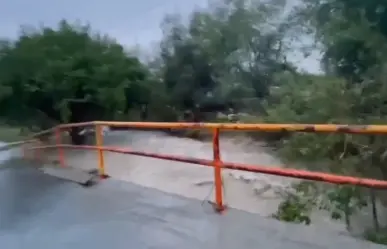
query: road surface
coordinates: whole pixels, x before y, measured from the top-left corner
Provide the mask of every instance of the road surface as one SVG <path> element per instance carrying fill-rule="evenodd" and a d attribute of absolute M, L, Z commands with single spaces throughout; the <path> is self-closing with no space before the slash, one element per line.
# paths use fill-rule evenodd
<path fill-rule="evenodd" d="M 99 249 L 113 248 L 160 249 L 233 249 L 237 248 L 246 249 L 266 248 L 275 249 L 335 249 L 340 248 L 363 249 L 380 249 L 386 247 L 365 242 L 324 229 L 288 224 L 243 211 L 230 209 L 223 215 L 215 214 L 207 204 L 202 205 L 200 201 L 141 186 L 125 181 L 109 179 L 91 188 L 86 188 L 45 175 L 20 161 L 13 161 L 4 165 L 0 170 L 0 246 L 9 249 L 40 249 L 44 248 L 57 249 L 84 249 L 88 248 Z"/>
<path fill-rule="evenodd" d="M 165 192 L 199 200 L 214 199 L 212 180 L 213 180 L 213 169 L 191 164 L 106 152 L 105 157 L 106 172 L 113 178 L 160 190 Z M 258 214 L 265 217 L 271 216 L 277 209 L 278 205 L 283 199 L 283 194 L 295 180 L 288 178 L 246 172 L 223 170 L 223 175 L 225 190 L 225 201 L 227 205 L 233 208 Z M 140 151 L 195 157 L 208 159 L 212 159 L 212 146 L 210 142 L 202 142 L 190 139 L 169 136 L 162 132 L 142 131 L 116 131 L 108 133 L 105 137 L 105 144 L 129 148 Z M 233 138 L 221 136 L 220 146 L 222 159 L 226 161 L 271 166 L 283 166 L 282 162 L 273 155 L 272 151 L 258 143 L 245 138 Z M 96 168 L 98 164 L 98 157 L 96 151 L 73 151 L 67 150 L 65 158 L 66 164 L 87 170 Z M 326 212 L 316 211 L 311 214 L 312 226 L 328 227 L 337 233 L 347 233 L 344 222 L 332 220 Z M 371 212 L 364 209 L 364 213 L 352 217 L 352 234 L 357 235 L 363 234 L 364 230 L 373 226 Z M 387 215 L 380 206 L 379 209 L 380 221 L 387 221 Z M 53 159 L 57 159 L 57 150 L 51 155 Z"/>

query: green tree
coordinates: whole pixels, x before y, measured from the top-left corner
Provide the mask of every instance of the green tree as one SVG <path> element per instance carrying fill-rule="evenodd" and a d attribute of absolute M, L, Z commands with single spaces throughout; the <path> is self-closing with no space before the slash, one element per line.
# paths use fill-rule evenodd
<path fill-rule="evenodd" d="M 359 115 L 359 102 L 365 100 L 370 101 L 371 91 L 364 95 L 364 84 L 358 84 L 348 87 L 348 81 L 344 78 L 340 78 L 333 76 L 318 76 L 287 72 L 277 76 L 278 87 L 273 88 L 265 106 L 267 112 L 266 121 L 277 123 L 314 123 L 357 124 L 379 123 L 386 119 L 383 115 L 375 116 L 370 112 L 365 115 Z M 385 179 L 386 173 L 386 151 L 383 145 L 383 137 L 355 135 L 297 133 L 284 136 L 277 142 L 279 154 L 288 161 L 295 162 L 311 170 L 322 171 L 344 175 L 349 175 L 381 179 Z M 332 219 L 343 219 L 350 230 L 350 217 L 367 204 L 372 206 L 374 229 L 379 232 L 379 222 L 376 207 L 375 191 L 361 191 L 357 188 L 345 186 L 336 187 L 319 185 L 321 190 L 312 194 L 314 198 L 321 195 L 325 198 L 327 203 L 322 206 L 332 212 Z M 305 199 L 297 198 L 285 199 L 277 211 L 282 213 L 281 217 L 287 220 L 291 217 L 295 219 L 304 212 Z M 383 95 L 384 89 L 379 87 L 379 92 L 372 93 L 376 95 Z M 315 208 L 322 208 L 318 204 Z M 381 108 L 380 106 L 376 106 L 372 108 Z M 290 209 L 288 203 L 292 204 Z"/>
<path fill-rule="evenodd" d="M 283 55 L 286 49 L 283 40 L 286 33 L 283 24 L 278 19 L 284 9 L 285 1 L 276 1 L 272 2 L 235 0 L 229 1 L 222 0 L 213 2 L 209 9 L 194 12 L 189 21 L 188 25 L 184 25 L 179 16 L 169 16 L 163 23 L 164 36 L 161 43 L 161 70 L 167 89 L 175 103 L 183 108 L 190 109 L 197 107 L 213 111 L 232 108 L 239 110 L 253 109 L 257 111 L 260 100 L 268 95 L 268 89 L 273 82 L 273 75 L 278 72 L 290 67 Z"/>
<path fill-rule="evenodd" d="M 148 71 L 136 58 L 126 53 L 123 47 L 110 38 L 92 32 L 88 26 L 71 25 L 65 21 L 61 21 L 57 29 L 43 27 L 38 29 L 30 28 L 25 28 L 17 40 L 4 43 L 0 51 L 0 84 L 1 92 L 0 107 L 2 115 L 11 120 L 22 122 L 29 120 L 39 127 L 44 129 L 51 125 L 44 120 L 50 120 L 54 122 L 79 122 L 100 119 L 113 119 L 127 110 L 133 105 L 146 102 L 150 90 L 147 84 Z M 80 143 L 82 139 L 78 135 L 77 129 L 73 129 L 71 133 L 74 143 Z"/>

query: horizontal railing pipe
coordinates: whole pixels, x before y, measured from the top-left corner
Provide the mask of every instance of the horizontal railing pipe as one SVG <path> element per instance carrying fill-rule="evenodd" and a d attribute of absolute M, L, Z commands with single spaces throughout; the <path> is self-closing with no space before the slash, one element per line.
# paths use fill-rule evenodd
<path fill-rule="evenodd" d="M 272 132 L 297 132 L 320 133 L 337 133 L 360 134 L 387 134 L 387 125 L 350 125 L 328 124 L 274 124 L 258 123 L 252 124 L 230 123 L 198 123 L 176 122 L 172 123 L 168 122 L 126 122 L 104 121 L 90 121 L 92 122 L 72 123 L 59 125 L 53 128 L 31 135 L 30 138 L 32 139 L 52 133 L 56 134 L 56 145 L 36 146 L 27 149 L 39 154 L 40 150 L 51 148 L 57 148 L 59 153 L 59 160 L 64 166 L 64 158 L 63 149 L 67 148 L 72 149 L 79 149 L 96 150 L 98 153 L 98 169 L 102 178 L 105 178 L 104 151 L 148 157 L 181 162 L 206 166 L 214 168 L 215 198 L 216 202 L 215 209 L 220 212 L 224 210 L 223 199 L 223 188 L 221 172 L 222 169 L 227 169 L 274 175 L 279 176 L 337 184 L 346 184 L 355 185 L 372 188 L 387 189 L 387 181 L 330 174 L 326 173 L 276 167 L 267 167 L 259 165 L 253 165 L 237 163 L 223 162 L 220 157 L 219 140 L 219 131 L 249 131 Z M 107 126 L 113 128 L 142 129 L 153 129 L 157 130 L 162 129 L 207 129 L 213 131 L 213 160 L 161 154 L 136 151 L 110 146 L 103 146 L 102 126 Z M 95 133 L 97 146 L 77 145 L 62 144 L 61 139 L 61 132 L 65 130 L 77 127 L 85 127 L 92 126 L 95 128 Z"/>
<path fill-rule="evenodd" d="M 38 132 L 32 134 L 26 137 L 28 138 L 25 139 L 29 140 L 41 137 L 42 136 L 43 136 L 53 133 L 57 127 L 57 126 L 49 129 L 48 129 Z"/>
<path fill-rule="evenodd" d="M 278 124 L 258 123 L 252 124 L 230 123 L 197 123 L 175 122 L 120 122 L 98 121 L 93 122 L 90 124 L 96 124 L 115 127 L 141 128 L 144 129 L 208 129 L 235 130 L 251 131 L 274 132 L 284 132 L 282 131 L 294 132 L 329 133 L 341 133 L 364 134 L 387 134 L 387 125 L 351 125 L 347 124 L 343 125 L 337 124 Z M 77 124 L 70 124 L 73 126 Z"/>
<path fill-rule="evenodd" d="M 90 122 L 86 122 L 76 123 L 62 124 L 57 127 L 60 127 L 62 129 L 68 129 L 77 127 L 81 127 L 92 126 L 96 125 L 97 122 L 96 121 L 92 121 Z"/>
<path fill-rule="evenodd" d="M 77 127 L 100 125 L 115 127 L 140 128 L 145 129 L 219 129 L 228 131 L 232 130 L 251 131 L 274 132 L 281 132 L 285 131 L 290 132 L 300 132 L 323 133 L 341 133 L 364 134 L 387 134 L 387 125 L 351 125 L 347 124 L 343 125 L 337 124 L 271 124 L 261 123 L 251 124 L 229 123 L 197 123 L 175 122 L 124 122 L 102 121 L 90 121 L 92 122 L 72 123 L 59 125 L 55 127 L 39 132 L 33 134 L 27 137 L 27 140 L 51 133 L 57 128 L 66 129 Z"/>
<path fill-rule="evenodd" d="M 268 167 L 256 165 L 250 165 L 238 163 L 221 162 L 220 166 L 227 169 L 274 175 L 294 178 L 324 182 L 335 184 L 348 184 L 380 189 L 387 189 L 387 181 L 378 180 L 366 178 L 360 178 L 348 176 L 344 176 L 325 173 L 302 170 L 281 168 L 279 167 Z M 62 147 L 60 148 L 78 149 L 97 150 L 99 149 L 104 151 L 148 157 L 181 162 L 206 166 L 214 167 L 214 164 L 212 160 L 187 157 L 171 155 L 143 152 L 109 146 L 100 147 L 96 146 L 78 145 L 53 145 L 49 146 L 38 146 L 29 149 L 44 149 Z"/>

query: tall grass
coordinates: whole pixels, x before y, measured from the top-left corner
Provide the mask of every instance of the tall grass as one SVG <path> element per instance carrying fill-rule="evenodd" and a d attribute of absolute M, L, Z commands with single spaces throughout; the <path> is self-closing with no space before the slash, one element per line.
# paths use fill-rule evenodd
<path fill-rule="evenodd" d="M 27 137 L 28 133 L 27 131 L 22 131 L 24 130 L 20 127 L 4 125 L 0 125 L 0 141 L 3 142 L 13 142 L 22 140 Z"/>

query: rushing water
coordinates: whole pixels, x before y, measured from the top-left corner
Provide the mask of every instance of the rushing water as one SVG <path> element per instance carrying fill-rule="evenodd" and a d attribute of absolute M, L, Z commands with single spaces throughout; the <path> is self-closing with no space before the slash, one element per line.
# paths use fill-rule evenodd
<path fill-rule="evenodd" d="M 208 167 L 164 160 L 112 153 L 105 153 L 105 162 L 107 174 L 117 179 L 128 181 L 144 186 L 158 189 L 163 191 L 201 200 L 213 200 L 213 169 Z M 239 209 L 259 214 L 263 216 L 269 216 L 277 210 L 278 205 L 283 199 L 283 192 L 296 180 L 292 179 L 268 175 L 228 170 L 223 171 L 225 191 L 225 201 L 228 206 Z M 134 150 L 194 157 L 208 159 L 212 158 L 212 146 L 210 142 L 203 142 L 185 138 L 174 137 L 161 132 L 147 131 L 116 131 L 106 134 L 105 139 L 105 145 L 117 145 L 130 148 Z M 221 137 L 220 143 L 222 160 L 230 162 L 248 163 L 253 165 L 282 166 L 282 162 L 272 155 L 271 151 L 261 144 L 245 138 L 239 138 Z M 91 151 L 76 151 L 66 151 L 66 163 L 72 166 L 87 169 L 95 168 L 98 164 L 96 152 Z M 313 215 L 313 222 L 320 224 L 324 224 L 339 231 L 343 231 L 344 227 L 342 223 L 334 222 L 319 212 Z"/>
<path fill-rule="evenodd" d="M 158 189 L 163 191 L 201 200 L 213 200 L 213 169 L 209 167 L 144 157 L 112 153 L 104 153 L 107 174 L 117 179 L 132 182 L 144 186 Z M 283 199 L 282 193 L 296 180 L 282 177 L 260 174 L 228 170 L 223 170 L 225 203 L 231 207 L 255 213 L 264 216 L 269 216 L 277 210 L 278 205 Z M 115 145 L 130 148 L 134 150 L 194 157 L 208 159 L 212 159 L 212 146 L 210 142 L 202 142 L 186 138 L 173 137 L 161 132 L 145 131 L 116 131 L 105 134 L 105 145 Z M 275 166 L 283 166 L 282 162 L 267 148 L 261 144 L 245 138 L 232 138 L 226 137 L 220 139 L 222 160 L 232 162 L 247 163 L 256 165 Z M 66 164 L 83 169 L 95 169 L 98 164 L 97 152 L 93 151 L 67 150 L 65 154 Z M 311 215 L 313 225 L 325 227 L 338 232 L 346 231 L 344 224 L 340 222 L 332 221 L 327 214 L 321 211 L 316 211 Z M 358 234 L 366 225 L 371 226 L 372 222 L 368 214 L 357 217 L 353 222 Z M 17 152 L 0 152 L 0 158 L 4 160 Z M 57 157 L 56 151 L 47 156 Z"/>

